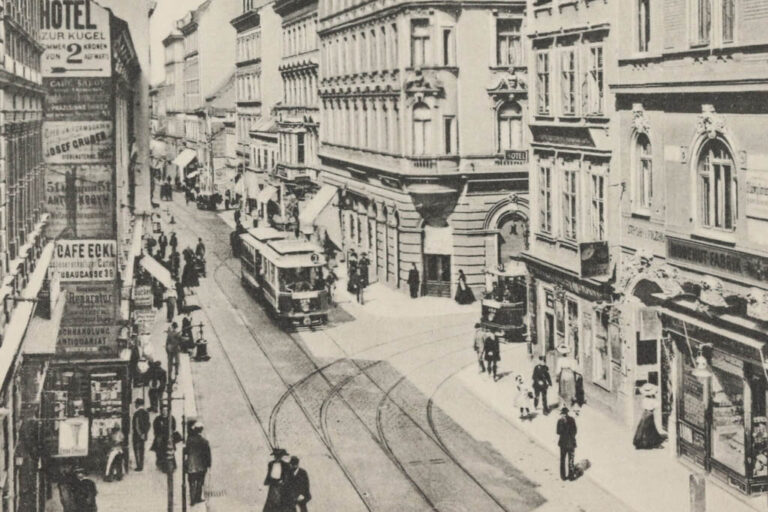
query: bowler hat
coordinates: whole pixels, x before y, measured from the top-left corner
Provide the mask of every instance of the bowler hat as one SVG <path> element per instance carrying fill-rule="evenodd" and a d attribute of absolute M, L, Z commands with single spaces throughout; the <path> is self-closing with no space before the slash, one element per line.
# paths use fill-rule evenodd
<path fill-rule="evenodd" d="M 560 411 L 561 414 L 567 414 L 569 411 L 570 410 L 566 407 L 562 407 Z"/>
<path fill-rule="evenodd" d="M 274 447 L 272 451 L 272 455 L 277 457 L 281 457 L 287 455 L 287 451 L 281 448 L 277 447 Z"/>

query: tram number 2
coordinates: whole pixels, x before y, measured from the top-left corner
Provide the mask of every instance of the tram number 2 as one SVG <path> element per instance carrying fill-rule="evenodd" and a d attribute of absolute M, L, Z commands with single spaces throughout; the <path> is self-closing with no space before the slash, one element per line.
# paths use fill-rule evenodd
<path fill-rule="evenodd" d="M 69 52 L 66 62 L 70 64 L 83 64 L 83 59 L 78 55 L 81 55 L 83 50 L 82 45 L 78 43 L 71 43 L 67 45 L 67 52 Z"/>

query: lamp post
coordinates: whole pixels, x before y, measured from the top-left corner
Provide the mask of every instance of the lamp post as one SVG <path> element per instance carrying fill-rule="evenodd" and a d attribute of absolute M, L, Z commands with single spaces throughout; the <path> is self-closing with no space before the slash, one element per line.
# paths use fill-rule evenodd
<path fill-rule="evenodd" d="M 702 382 L 704 391 L 705 410 L 710 411 L 710 400 L 711 380 L 714 374 L 709 367 L 709 363 L 704 354 L 704 347 L 712 347 L 704 343 L 699 349 L 699 353 L 694 362 L 695 366 L 691 373 L 695 377 Z M 690 494 L 690 508 L 691 512 L 706 512 L 706 478 L 704 474 L 700 473 L 692 473 L 689 478 Z"/>
<path fill-rule="evenodd" d="M 167 343 L 166 348 L 167 357 L 168 377 L 166 387 L 168 412 L 167 429 L 167 450 L 166 454 L 167 458 L 166 462 L 167 484 L 167 498 L 168 512 L 173 512 L 174 508 L 174 478 L 173 478 L 175 459 L 175 445 L 173 437 L 174 430 L 173 425 L 172 403 L 173 401 L 173 389 L 177 376 L 174 371 L 173 360 L 179 355 L 174 352 L 174 345 Z"/>

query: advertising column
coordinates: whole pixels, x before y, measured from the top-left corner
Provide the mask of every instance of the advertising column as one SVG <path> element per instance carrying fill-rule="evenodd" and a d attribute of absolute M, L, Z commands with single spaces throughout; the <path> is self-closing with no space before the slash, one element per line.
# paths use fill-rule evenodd
<path fill-rule="evenodd" d="M 43 0 L 41 41 L 45 48 L 42 60 L 43 81 L 46 88 L 43 129 L 43 148 L 46 165 L 46 202 L 51 221 L 48 225 L 48 235 L 57 240 L 51 270 L 59 279 L 66 302 L 57 341 L 56 354 L 46 384 L 46 413 L 54 418 L 45 439 L 53 456 L 62 459 L 82 456 L 86 465 L 100 470 L 105 462 L 110 430 L 115 426 L 128 427 L 127 415 L 130 398 L 126 364 L 120 357 L 122 347 L 118 343 L 119 293 L 115 169 L 114 91 L 110 23 L 110 12 L 90 0 Z"/>

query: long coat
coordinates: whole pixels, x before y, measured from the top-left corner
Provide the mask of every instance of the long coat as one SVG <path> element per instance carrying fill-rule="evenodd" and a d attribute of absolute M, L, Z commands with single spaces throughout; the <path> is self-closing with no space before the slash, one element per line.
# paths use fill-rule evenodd
<path fill-rule="evenodd" d="M 559 437 L 558 445 L 565 450 L 575 450 L 576 446 L 576 441 L 577 427 L 574 418 L 570 416 L 560 417 L 557 423 L 557 434 Z"/>
<path fill-rule="evenodd" d="M 198 433 L 193 433 L 187 440 L 185 449 L 186 455 L 186 471 L 189 473 L 205 473 L 211 465 L 211 451 L 209 442 L 203 436 Z"/>
<path fill-rule="evenodd" d="M 308 474 L 303 468 L 298 468 L 296 472 L 291 471 L 286 483 L 286 494 L 291 505 L 297 503 L 299 495 L 304 497 L 303 503 L 311 501 L 310 485 Z"/>
<path fill-rule="evenodd" d="M 289 509 L 289 499 L 286 492 L 285 486 L 290 470 L 289 465 L 285 462 L 281 460 L 273 460 L 268 463 L 267 475 L 263 484 L 269 486 L 267 498 L 262 512 L 284 512 Z M 273 477 L 274 465 L 280 465 L 280 474 L 279 478 Z"/>

